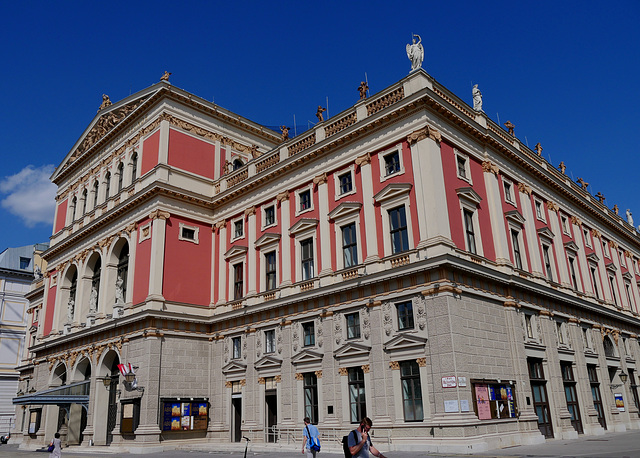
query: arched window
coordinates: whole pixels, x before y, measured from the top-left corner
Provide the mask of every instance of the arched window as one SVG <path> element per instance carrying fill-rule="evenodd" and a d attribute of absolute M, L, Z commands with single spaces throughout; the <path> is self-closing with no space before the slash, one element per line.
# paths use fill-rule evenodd
<path fill-rule="evenodd" d="M 122 303 L 126 302 L 126 293 L 128 268 L 129 256 L 129 248 L 127 243 L 122 248 L 119 256 L 117 269 L 116 290 L 116 303 Z"/>
<path fill-rule="evenodd" d="M 137 152 L 135 152 L 132 157 L 131 159 L 132 163 L 132 174 L 131 183 L 133 184 L 135 181 L 137 176 L 138 156 Z"/>
<path fill-rule="evenodd" d="M 110 172 L 107 172 L 105 176 L 105 201 L 109 199 L 110 193 L 110 186 L 111 176 Z"/>
<path fill-rule="evenodd" d="M 90 309 L 90 313 L 94 313 L 97 312 L 98 306 L 98 301 L 100 284 L 101 270 L 101 260 L 98 256 L 94 266 L 91 284 L 90 300 L 89 301 Z"/>
<path fill-rule="evenodd" d="M 614 345 L 610 338 L 606 335 L 603 340 L 603 344 L 605 356 L 608 357 L 615 357 L 615 350 Z"/>
<path fill-rule="evenodd" d="M 124 165 L 122 162 L 118 165 L 118 191 L 119 193 L 122 189 L 123 185 Z"/>
<path fill-rule="evenodd" d="M 94 210 L 97 206 L 98 202 L 98 200 L 99 184 L 97 180 L 96 180 L 93 185 L 93 190 L 94 194 L 93 199 L 93 206 Z"/>
<path fill-rule="evenodd" d="M 244 166 L 243 162 L 239 159 L 235 159 L 233 162 L 233 170 L 236 170 Z"/>
<path fill-rule="evenodd" d="M 77 199 L 77 198 L 75 195 L 72 200 L 72 222 L 75 221 L 76 217 Z"/>
<path fill-rule="evenodd" d="M 86 187 L 83 191 L 82 195 L 83 199 L 83 206 L 82 215 L 84 215 L 86 214 L 87 206 L 87 197 L 88 193 Z"/>

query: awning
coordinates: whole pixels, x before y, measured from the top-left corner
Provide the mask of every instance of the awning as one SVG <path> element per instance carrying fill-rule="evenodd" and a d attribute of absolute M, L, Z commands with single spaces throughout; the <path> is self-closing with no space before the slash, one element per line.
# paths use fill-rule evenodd
<path fill-rule="evenodd" d="M 55 405 L 67 407 L 71 404 L 79 404 L 88 409 L 90 386 L 90 380 L 83 381 L 57 387 L 33 393 L 28 393 L 24 395 L 13 398 L 12 401 L 14 405 L 31 405 L 35 404 L 44 405 Z"/>

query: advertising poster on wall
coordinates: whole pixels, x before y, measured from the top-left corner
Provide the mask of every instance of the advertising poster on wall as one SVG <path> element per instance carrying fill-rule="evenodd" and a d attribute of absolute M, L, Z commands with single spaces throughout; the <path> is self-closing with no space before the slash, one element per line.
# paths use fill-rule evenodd
<path fill-rule="evenodd" d="M 475 389 L 476 393 L 476 399 L 478 411 L 478 416 L 480 420 L 491 419 L 491 411 L 489 398 L 489 394 L 487 385 L 476 385 Z"/>
<path fill-rule="evenodd" d="M 618 393 L 617 393 L 615 394 L 614 394 L 616 406 L 619 411 L 624 412 L 625 410 L 624 402 L 622 394 Z"/>
<path fill-rule="evenodd" d="M 163 431 L 179 431 L 206 430 L 208 419 L 208 402 L 204 401 L 192 402 L 180 402 L 176 401 L 163 401 L 163 423 L 162 427 Z"/>

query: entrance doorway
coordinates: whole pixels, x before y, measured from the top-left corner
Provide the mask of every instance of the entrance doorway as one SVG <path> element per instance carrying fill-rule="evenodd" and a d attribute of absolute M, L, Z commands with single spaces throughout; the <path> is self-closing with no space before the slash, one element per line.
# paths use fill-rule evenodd
<path fill-rule="evenodd" d="M 267 431 L 267 442 L 273 443 L 277 442 L 277 433 L 276 429 L 277 423 L 277 395 L 276 390 L 266 390 L 265 393 L 266 421 Z"/>
<path fill-rule="evenodd" d="M 541 433 L 547 438 L 554 438 L 551 419 L 545 380 L 543 372 L 542 361 L 538 359 L 529 358 L 528 362 L 530 381 L 533 397 L 533 406 L 538 418 L 538 426 Z"/>
<path fill-rule="evenodd" d="M 239 395 L 239 397 L 232 397 L 232 441 L 236 442 L 240 442 L 242 438 L 242 428 L 241 430 L 242 422 L 242 399 Z"/>

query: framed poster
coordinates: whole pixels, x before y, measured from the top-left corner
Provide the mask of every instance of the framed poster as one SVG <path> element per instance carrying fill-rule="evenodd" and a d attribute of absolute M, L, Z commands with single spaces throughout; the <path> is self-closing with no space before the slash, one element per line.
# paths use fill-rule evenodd
<path fill-rule="evenodd" d="M 477 407 L 478 411 L 478 418 L 481 420 L 488 419 L 492 418 L 491 414 L 491 410 L 489 398 L 489 391 L 487 385 L 476 385 L 475 387 Z"/>
<path fill-rule="evenodd" d="M 616 407 L 619 411 L 624 412 L 625 410 L 623 396 L 621 393 L 616 393 L 615 395 L 614 393 Z"/>

